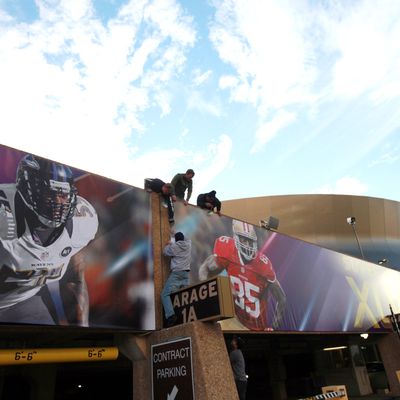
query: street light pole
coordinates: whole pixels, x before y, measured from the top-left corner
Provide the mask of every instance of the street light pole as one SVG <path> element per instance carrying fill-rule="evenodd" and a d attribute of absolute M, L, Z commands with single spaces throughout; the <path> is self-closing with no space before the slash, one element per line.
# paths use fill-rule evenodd
<path fill-rule="evenodd" d="M 356 222 L 356 218 L 354 217 L 347 217 L 347 223 L 351 225 L 357 242 L 359 250 L 361 254 L 362 259 L 366 260 L 365 259 L 364 254 L 358 237 L 355 226 Z"/>

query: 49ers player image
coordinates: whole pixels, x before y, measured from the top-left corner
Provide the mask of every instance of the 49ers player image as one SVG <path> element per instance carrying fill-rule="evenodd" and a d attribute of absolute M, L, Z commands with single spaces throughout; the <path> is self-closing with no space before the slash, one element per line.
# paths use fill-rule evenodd
<path fill-rule="evenodd" d="M 204 280 L 225 270 L 230 278 L 235 307 L 236 315 L 241 324 L 250 330 L 262 331 L 275 329 L 279 327 L 286 305 L 286 296 L 277 278 L 271 262 L 267 256 L 258 251 L 257 238 L 255 230 L 253 226 L 242 221 L 232 220 L 233 237 L 222 236 L 216 239 L 214 246 L 214 254 L 210 255 L 202 264 L 199 269 L 199 280 Z M 268 323 L 268 295 L 273 295 L 276 304 L 273 317 L 272 324 Z"/>
<path fill-rule="evenodd" d="M 18 166 L 16 184 L 0 184 L 0 321 L 4 322 L 46 324 L 60 323 L 54 317 L 55 306 L 51 301 L 47 285 L 56 282 L 63 303 L 67 321 L 62 322 L 85 326 L 88 326 L 88 296 L 81 258 L 77 253 L 93 239 L 97 231 L 98 225 L 97 213 L 91 204 L 77 194 L 71 169 L 64 165 L 28 154 L 21 159 Z M 52 313 L 48 304 L 53 304 Z"/>

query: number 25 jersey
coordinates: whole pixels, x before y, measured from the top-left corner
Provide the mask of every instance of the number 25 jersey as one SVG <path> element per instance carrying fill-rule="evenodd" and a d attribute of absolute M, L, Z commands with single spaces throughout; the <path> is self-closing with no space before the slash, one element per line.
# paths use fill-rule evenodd
<path fill-rule="evenodd" d="M 267 310 L 268 306 L 266 290 L 269 284 L 276 280 L 276 275 L 271 262 L 264 254 L 257 252 L 256 257 L 246 264 L 243 263 L 236 248 L 234 238 L 223 236 L 216 240 L 214 247 L 214 253 L 218 267 L 226 270 L 230 278 L 232 291 L 234 298 L 236 315 L 240 322 L 250 330 L 267 330 L 269 327 L 267 319 Z"/>

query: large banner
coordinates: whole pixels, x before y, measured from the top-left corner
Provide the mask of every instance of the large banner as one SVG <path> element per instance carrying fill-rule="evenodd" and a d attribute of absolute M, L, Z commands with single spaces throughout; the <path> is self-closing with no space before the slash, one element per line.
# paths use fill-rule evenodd
<path fill-rule="evenodd" d="M 0 323 L 63 325 L 151 330 L 155 328 L 153 266 L 150 244 L 151 217 L 149 195 L 142 190 L 30 154 L 0 145 Z"/>
<path fill-rule="evenodd" d="M 281 331 L 322 332 L 365 332 L 371 330 L 382 329 L 381 319 L 390 314 L 389 303 L 396 312 L 400 312 L 400 272 L 373 264 L 270 231 L 222 216 L 208 214 L 203 210 L 176 204 L 175 211 L 176 231 L 181 231 L 192 240 L 192 258 L 191 285 L 217 274 L 229 275 L 235 304 L 236 318 L 220 322 L 223 330 Z"/>

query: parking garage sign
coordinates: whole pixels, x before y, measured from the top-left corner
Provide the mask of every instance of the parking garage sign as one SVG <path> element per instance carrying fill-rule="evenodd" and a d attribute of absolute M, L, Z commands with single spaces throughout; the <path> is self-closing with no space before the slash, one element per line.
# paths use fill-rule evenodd
<path fill-rule="evenodd" d="M 152 400 L 194 400 L 193 372 L 192 369 L 192 356 L 191 337 L 154 345 L 151 346 L 152 368 Z"/>

